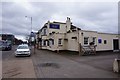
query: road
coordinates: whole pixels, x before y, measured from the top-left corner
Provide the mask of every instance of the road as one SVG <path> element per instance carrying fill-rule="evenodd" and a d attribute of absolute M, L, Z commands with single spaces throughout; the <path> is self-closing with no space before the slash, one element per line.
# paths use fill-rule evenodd
<path fill-rule="evenodd" d="M 2 67 L 3 73 L 2 71 L 3 76 L 1 77 L 6 78 L 119 78 L 120 76 L 112 71 L 112 65 L 114 58 L 116 58 L 118 54 L 119 53 L 100 53 L 96 55 L 85 56 L 81 56 L 70 54 L 68 53 L 70 52 L 62 52 L 59 54 L 58 54 L 55 52 L 50 51 L 46 50 L 38 50 L 34 51 L 37 52 L 34 54 L 33 52 L 32 55 L 29 57 L 16 57 L 14 56 L 14 52 L 16 48 L 16 46 L 15 45 L 11 51 L 3 51 L 2 53 L 3 63 Z"/>

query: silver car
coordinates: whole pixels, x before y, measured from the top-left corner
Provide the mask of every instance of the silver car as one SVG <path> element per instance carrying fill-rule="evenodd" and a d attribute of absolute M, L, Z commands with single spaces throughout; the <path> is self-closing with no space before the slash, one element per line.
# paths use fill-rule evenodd
<path fill-rule="evenodd" d="M 18 46 L 15 52 L 15 56 L 30 56 L 31 54 L 31 52 L 29 46 L 26 44 L 22 44 Z"/>

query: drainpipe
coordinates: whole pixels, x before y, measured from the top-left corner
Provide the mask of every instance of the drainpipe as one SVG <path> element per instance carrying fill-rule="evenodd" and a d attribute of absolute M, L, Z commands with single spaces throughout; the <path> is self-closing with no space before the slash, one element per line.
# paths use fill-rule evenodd
<path fill-rule="evenodd" d="M 79 39 L 79 29 L 78 32 L 78 45 L 79 57 L 81 52 L 80 50 L 81 46 L 80 48 Z"/>

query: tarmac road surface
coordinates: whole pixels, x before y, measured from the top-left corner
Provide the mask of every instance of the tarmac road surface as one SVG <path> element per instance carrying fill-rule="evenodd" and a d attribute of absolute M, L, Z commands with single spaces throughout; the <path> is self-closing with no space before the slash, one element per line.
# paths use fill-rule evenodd
<path fill-rule="evenodd" d="M 112 71 L 112 66 L 114 59 L 115 58 L 116 58 L 118 54 L 116 53 L 101 53 L 96 55 L 86 56 L 81 56 L 69 54 L 68 52 L 62 52 L 59 54 L 58 54 L 55 52 L 50 51 L 46 50 L 35 50 L 35 55 L 33 52 L 34 52 L 32 48 L 32 54 L 30 57 L 16 57 L 14 56 L 14 52 L 16 48 L 16 46 L 15 45 L 11 51 L 3 51 L 2 54 L 2 71 L 3 69 L 2 76 L 4 78 L 120 78 L 120 75 L 117 74 Z"/>

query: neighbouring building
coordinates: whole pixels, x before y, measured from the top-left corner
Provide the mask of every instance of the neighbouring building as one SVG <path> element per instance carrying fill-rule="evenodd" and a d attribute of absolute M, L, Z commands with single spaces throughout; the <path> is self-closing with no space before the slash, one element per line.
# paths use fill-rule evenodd
<path fill-rule="evenodd" d="M 4 40 L 10 41 L 13 45 L 15 40 L 15 39 L 14 35 L 10 34 L 0 34 L 1 39 Z"/>
<path fill-rule="evenodd" d="M 23 41 L 19 39 L 15 38 L 14 40 L 14 44 L 17 45 L 19 45 L 23 43 Z"/>
<path fill-rule="evenodd" d="M 44 25 L 38 32 L 36 36 L 36 43 L 38 44 L 38 48 L 41 49 L 46 49 L 54 51 L 59 50 L 63 50 L 76 51 L 80 52 L 90 50 L 90 49 L 93 50 L 90 46 L 94 46 L 94 50 L 97 51 L 115 50 L 119 50 L 119 38 L 118 34 L 105 33 L 101 33 L 96 31 L 90 31 L 82 30 L 79 28 L 73 25 L 70 19 L 70 18 L 67 17 L 67 19 L 65 23 L 59 22 L 51 22 L 49 21 L 46 23 Z"/>

